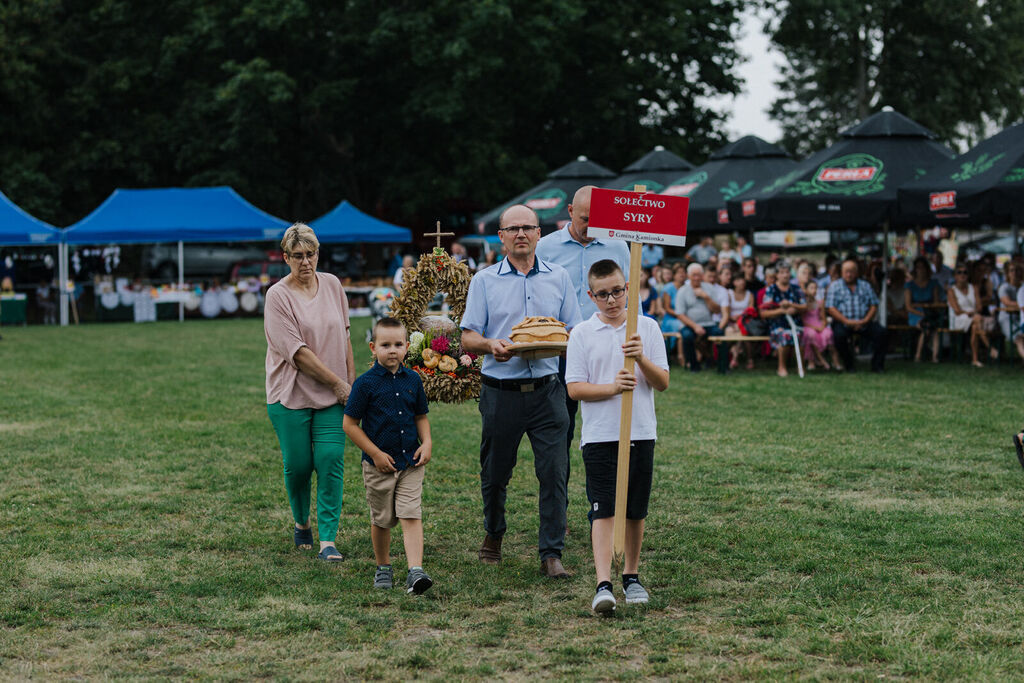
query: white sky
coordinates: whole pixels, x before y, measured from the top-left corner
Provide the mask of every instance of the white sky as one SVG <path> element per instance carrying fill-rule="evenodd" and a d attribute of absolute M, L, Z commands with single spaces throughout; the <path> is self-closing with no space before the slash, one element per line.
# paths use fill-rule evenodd
<path fill-rule="evenodd" d="M 751 9 L 744 13 L 740 31 L 739 51 L 749 60 L 737 70 L 744 81 L 740 95 L 736 97 L 723 97 L 711 102 L 716 109 L 731 114 L 727 128 L 730 141 L 749 134 L 756 135 L 772 143 L 776 143 L 781 135 L 781 130 L 777 124 L 770 120 L 766 112 L 779 91 L 774 84 L 779 77 L 779 65 L 784 61 L 780 53 L 769 50 L 769 41 L 763 30 L 763 23 Z"/>

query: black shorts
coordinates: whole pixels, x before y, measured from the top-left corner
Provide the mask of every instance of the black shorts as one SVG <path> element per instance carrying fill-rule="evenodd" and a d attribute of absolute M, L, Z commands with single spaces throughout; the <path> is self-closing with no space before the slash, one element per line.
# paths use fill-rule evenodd
<path fill-rule="evenodd" d="M 591 519 L 609 518 L 614 516 L 618 454 L 618 442 L 598 442 L 585 444 L 581 450 L 586 472 L 586 487 Z M 647 517 L 652 480 L 654 449 L 655 440 L 631 441 L 630 453 L 629 478 L 627 492 L 626 517 L 632 520 L 641 520 Z"/>

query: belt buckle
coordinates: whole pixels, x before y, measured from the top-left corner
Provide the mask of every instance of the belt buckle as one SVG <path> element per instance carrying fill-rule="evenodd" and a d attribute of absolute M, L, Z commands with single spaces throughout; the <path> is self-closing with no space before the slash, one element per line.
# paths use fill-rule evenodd
<path fill-rule="evenodd" d="M 535 384 L 532 382 L 520 385 L 520 392 L 525 393 L 532 392 L 535 388 Z"/>

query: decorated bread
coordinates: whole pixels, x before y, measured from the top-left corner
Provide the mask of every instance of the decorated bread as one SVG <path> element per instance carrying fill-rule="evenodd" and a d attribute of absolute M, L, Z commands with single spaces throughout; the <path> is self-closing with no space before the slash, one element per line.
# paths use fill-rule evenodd
<path fill-rule="evenodd" d="M 566 342 L 568 338 L 564 323 L 552 317 L 542 316 L 529 316 L 511 329 L 510 340 L 515 343 L 554 342 Z"/>
<path fill-rule="evenodd" d="M 458 361 L 447 355 L 443 355 L 440 359 L 437 366 L 437 369 L 443 372 L 454 372 L 458 367 Z"/>
<path fill-rule="evenodd" d="M 422 353 L 423 365 L 428 368 L 432 369 L 438 366 L 441 356 L 442 355 L 430 348 L 425 348 Z"/>

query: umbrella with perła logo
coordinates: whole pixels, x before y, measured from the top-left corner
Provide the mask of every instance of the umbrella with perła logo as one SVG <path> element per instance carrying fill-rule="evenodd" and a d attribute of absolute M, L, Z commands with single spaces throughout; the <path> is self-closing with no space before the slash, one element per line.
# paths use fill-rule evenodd
<path fill-rule="evenodd" d="M 842 132 L 839 141 L 796 165 L 792 170 L 761 186 L 752 193 L 728 202 L 729 219 L 747 228 L 825 228 L 876 229 L 893 220 L 897 213 L 897 191 L 900 186 L 925 174 L 928 170 L 953 157 L 953 152 L 935 140 L 934 133 L 894 110 L 885 110 Z"/>

